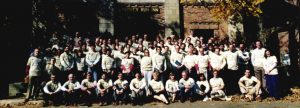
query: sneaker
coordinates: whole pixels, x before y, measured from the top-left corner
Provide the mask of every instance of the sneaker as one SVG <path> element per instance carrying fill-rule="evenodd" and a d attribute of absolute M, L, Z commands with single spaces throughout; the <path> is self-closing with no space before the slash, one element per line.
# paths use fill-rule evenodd
<path fill-rule="evenodd" d="M 226 102 L 227 101 L 231 101 L 231 97 L 225 97 Z"/>
<path fill-rule="evenodd" d="M 206 96 L 203 100 L 203 102 L 205 102 L 209 100 L 208 96 L 207 98 Z"/>

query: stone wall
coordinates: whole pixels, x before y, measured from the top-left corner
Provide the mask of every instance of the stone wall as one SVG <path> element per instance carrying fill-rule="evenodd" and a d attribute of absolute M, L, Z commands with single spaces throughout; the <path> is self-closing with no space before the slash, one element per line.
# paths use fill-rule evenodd
<path fill-rule="evenodd" d="M 223 21 L 219 21 L 215 19 L 214 20 L 211 13 L 210 15 L 210 12 L 207 7 L 202 6 L 198 5 L 183 5 L 183 11 L 184 31 L 185 37 L 187 34 L 192 29 L 214 29 L 214 36 L 216 37 L 220 37 L 220 39 L 223 39 L 229 35 L 227 35 L 228 31 L 228 26 L 227 22 Z"/>

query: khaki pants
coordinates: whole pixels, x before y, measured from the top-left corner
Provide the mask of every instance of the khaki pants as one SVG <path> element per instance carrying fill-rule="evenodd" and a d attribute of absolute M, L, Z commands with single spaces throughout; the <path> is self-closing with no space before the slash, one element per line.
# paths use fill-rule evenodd
<path fill-rule="evenodd" d="M 264 71 L 263 67 L 258 67 L 254 66 L 254 73 L 256 78 L 262 82 L 262 88 L 264 88 L 265 90 L 266 86 L 266 81 L 264 77 Z"/>

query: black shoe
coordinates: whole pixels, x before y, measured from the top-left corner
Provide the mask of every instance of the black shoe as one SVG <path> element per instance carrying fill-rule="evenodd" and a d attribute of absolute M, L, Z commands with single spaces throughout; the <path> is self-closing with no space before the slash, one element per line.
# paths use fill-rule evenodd
<path fill-rule="evenodd" d="M 27 97 L 24 101 L 24 103 L 27 103 L 29 100 Z"/>
<path fill-rule="evenodd" d="M 182 98 L 180 98 L 180 102 L 183 103 L 184 103 L 184 99 Z"/>

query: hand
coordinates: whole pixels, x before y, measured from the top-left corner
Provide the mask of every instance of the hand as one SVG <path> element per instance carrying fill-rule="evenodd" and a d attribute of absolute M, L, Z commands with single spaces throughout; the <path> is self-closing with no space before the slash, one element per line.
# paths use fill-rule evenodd
<path fill-rule="evenodd" d="M 188 92 L 189 89 L 185 89 L 185 93 Z"/>

